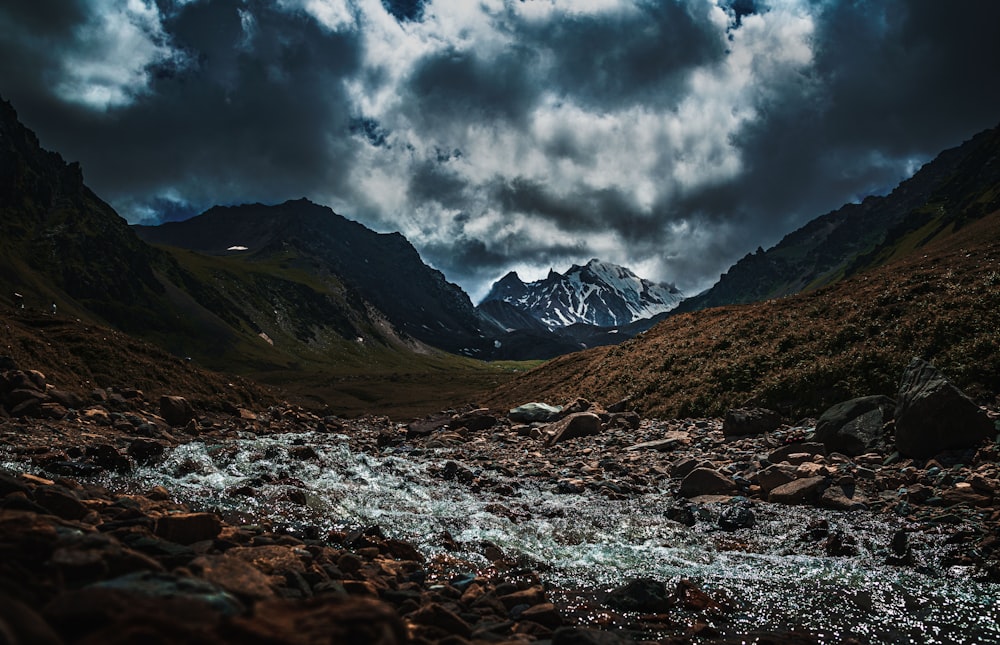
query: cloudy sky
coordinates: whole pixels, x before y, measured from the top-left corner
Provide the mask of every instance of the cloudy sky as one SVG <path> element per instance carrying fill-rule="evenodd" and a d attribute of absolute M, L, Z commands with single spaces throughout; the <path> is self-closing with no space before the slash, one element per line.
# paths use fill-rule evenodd
<path fill-rule="evenodd" d="M 509 269 L 529 280 L 599 256 L 694 293 L 710 285 L 738 258 L 843 203 L 886 192 L 937 153 L 1000 121 L 1000 2 L 919 0 L 269 0 L 38 0 L 0 4 L 0 91 L 46 146 L 82 163 L 87 183 L 132 223 L 188 217 L 216 204 L 281 201 L 305 196 L 380 231 L 401 231 L 428 261 L 476 298 Z"/>

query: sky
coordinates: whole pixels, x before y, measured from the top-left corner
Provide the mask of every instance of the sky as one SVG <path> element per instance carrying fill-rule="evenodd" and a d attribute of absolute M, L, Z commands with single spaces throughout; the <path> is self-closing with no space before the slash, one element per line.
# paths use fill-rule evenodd
<path fill-rule="evenodd" d="M 739 258 L 844 203 L 887 192 L 942 150 L 1000 122 L 1000 3 L 992 0 L 660 0 L 38 0 L 0 4 L 0 92 L 46 147 L 82 164 L 87 184 L 132 224 L 188 218 L 217 204 L 274 203 L 306 197 L 381 232 L 401 231 L 428 262 L 479 300 L 493 281 L 513 269 L 526 281 L 596 258 L 630 267 L 643 277 L 674 284 L 690 295 L 710 286 Z"/>

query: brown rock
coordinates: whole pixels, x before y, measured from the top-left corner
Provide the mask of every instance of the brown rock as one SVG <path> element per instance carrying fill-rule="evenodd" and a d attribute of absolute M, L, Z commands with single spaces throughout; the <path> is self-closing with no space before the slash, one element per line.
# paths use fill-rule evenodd
<path fill-rule="evenodd" d="M 499 599 L 508 610 L 515 606 L 523 604 L 532 606 L 546 602 L 544 587 L 536 585 L 526 589 L 500 596 Z"/>
<path fill-rule="evenodd" d="M 787 471 L 779 465 L 773 464 L 757 474 L 757 479 L 762 491 L 766 494 L 777 487 L 795 480 L 795 476 Z"/>
<path fill-rule="evenodd" d="M 794 443 L 783 446 L 771 452 L 768 456 L 768 460 L 773 463 L 780 463 L 784 461 L 790 461 L 790 456 L 794 454 L 799 455 L 807 455 L 810 457 L 816 455 L 826 455 L 826 448 L 823 443 L 813 442 L 804 442 L 800 443 Z M 801 464 L 801 459 L 796 461 Z"/>
<path fill-rule="evenodd" d="M 826 480 L 822 477 L 808 477 L 806 478 L 798 479 L 773 489 L 768 496 L 768 500 L 775 503 L 792 504 L 800 504 L 817 501 Z"/>
<path fill-rule="evenodd" d="M 867 508 L 866 499 L 852 486 L 833 485 L 824 490 L 819 500 L 819 505 L 831 509 L 847 511 L 863 510 Z"/>
<path fill-rule="evenodd" d="M 166 540 L 186 545 L 205 540 L 213 539 L 218 536 L 221 531 L 222 525 L 219 517 L 211 513 L 178 513 L 162 516 L 157 520 L 155 530 L 156 535 Z"/>
<path fill-rule="evenodd" d="M 185 398 L 178 396 L 163 395 L 160 399 L 160 415 L 170 426 L 183 426 L 193 419 L 194 415 L 193 408 Z"/>
<path fill-rule="evenodd" d="M 694 497 L 704 495 L 731 495 L 737 492 L 735 483 L 731 478 L 711 468 L 700 467 L 693 470 L 681 481 L 680 494 L 686 497 Z"/>
<path fill-rule="evenodd" d="M 469 639 L 472 630 L 469 624 L 456 614 L 439 603 L 428 603 L 406 617 L 412 623 L 436 628 L 450 634 L 454 634 Z"/>
<path fill-rule="evenodd" d="M 244 559 L 232 556 L 228 552 L 221 555 L 200 557 L 191 562 L 190 566 L 193 571 L 199 572 L 202 577 L 231 593 L 248 600 L 261 600 L 275 597 L 274 587 L 278 581 L 265 574 Z"/>
<path fill-rule="evenodd" d="M 524 610 L 517 619 L 521 620 L 534 622 L 550 629 L 556 629 L 563 625 L 563 620 L 555 606 L 551 603 L 540 603 Z"/>
<path fill-rule="evenodd" d="M 600 417 L 590 412 L 580 412 L 572 414 L 557 422 L 550 425 L 548 429 L 550 435 L 545 444 L 550 446 L 560 442 L 575 438 L 599 434 L 603 427 Z"/>
<path fill-rule="evenodd" d="M 317 643 L 352 643 L 378 645 L 400 645 L 409 642 L 406 627 L 389 604 L 376 600 L 356 597 L 344 598 L 330 597 L 302 602 L 294 602 L 286 600 L 268 600 L 255 604 L 252 618 L 237 617 L 234 621 L 235 626 L 243 635 L 238 642 L 281 643 L 289 645 L 313 645 Z"/>

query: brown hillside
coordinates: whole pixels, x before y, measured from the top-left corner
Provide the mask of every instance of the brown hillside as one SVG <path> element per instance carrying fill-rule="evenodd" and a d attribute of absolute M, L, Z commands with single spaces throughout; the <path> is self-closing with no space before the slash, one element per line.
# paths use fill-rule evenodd
<path fill-rule="evenodd" d="M 63 390 L 73 391 L 86 396 L 96 388 L 139 389 L 148 400 L 156 400 L 162 394 L 181 395 L 188 398 L 200 409 L 218 409 L 233 405 L 255 408 L 275 402 L 279 398 L 264 387 L 240 377 L 224 375 L 202 369 L 155 346 L 120 332 L 60 315 L 53 316 L 28 309 L 22 311 L 5 308 L 0 314 L 0 355 L 21 369 L 37 369 L 45 374 L 48 382 Z"/>
<path fill-rule="evenodd" d="M 914 355 L 930 360 L 979 400 L 991 400 L 1000 390 L 1000 211 L 987 217 L 896 262 L 816 292 L 748 305 L 723 307 L 670 317 L 643 335 L 615 347 L 599 348 L 556 358 L 497 391 L 489 403 L 499 406 L 541 400 L 558 403 L 578 395 L 608 403 L 631 395 L 636 408 L 645 415 L 663 417 L 718 415 L 730 407 L 750 404 L 771 407 L 793 416 L 816 414 L 828 406 L 851 397 L 872 394 L 894 395 L 902 369 Z"/>

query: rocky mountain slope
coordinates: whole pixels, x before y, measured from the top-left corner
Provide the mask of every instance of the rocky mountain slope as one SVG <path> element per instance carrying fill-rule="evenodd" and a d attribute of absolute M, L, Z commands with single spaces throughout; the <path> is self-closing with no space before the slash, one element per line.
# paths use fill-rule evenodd
<path fill-rule="evenodd" d="M 760 303 L 672 315 L 651 330 L 616 347 L 602 347 L 557 358 L 498 391 L 492 404 L 514 404 L 527 399 L 558 401 L 577 394 L 606 400 L 629 397 L 644 414 L 667 417 L 722 413 L 731 407 L 749 404 L 769 407 L 791 415 L 815 414 L 839 401 L 868 394 L 893 394 L 902 368 L 916 355 L 931 360 L 981 400 L 995 397 L 1000 387 L 1000 214 L 996 211 L 879 268 L 860 273 L 818 291 Z"/>
<path fill-rule="evenodd" d="M 675 310 L 679 313 L 723 305 L 753 302 L 816 289 L 895 259 L 1000 207 L 1000 159 L 1000 127 L 980 133 L 958 147 L 944 151 L 886 196 L 867 198 L 859 204 L 850 204 L 816 219 L 786 236 L 774 247 L 748 254 L 727 271 L 710 290 L 688 299 Z"/>
<path fill-rule="evenodd" d="M 627 268 L 595 259 L 582 266 L 574 265 L 563 274 L 551 270 L 545 279 L 524 284 L 515 272 L 509 273 L 495 283 L 479 307 L 481 311 L 488 312 L 492 318 L 509 329 L 527 328 L 526 315 L 550 329 L 581 323 L 602 327 L 617 327 L 660 314 L 675 308 L 684 296 L 672 285 L 654 283 L 639 277 Z M 512 306 L 502 309 L 489 307 L 498 300 Z"/>
<path fill-rule="evenodd" d="M 272 206 L 259 204 L 214 208 L 186 221 L 133 227 L 139 237 L 150 243 L 191 250 L 205 255 L 239 259 L 248 267 L 296 270 L 341 292 L 343 304 L 361 318 L 383 318 L 400 334 L 452 352 L 476 355 L 489 345 L 468 296 L 457 286 L 446 281 L 442 274 L 424 264 L 411 244 L 401 234 L 379 234 L 324 207 L 303 199 Z M 324 318 L 324 313 L 290 310 L 285 314 L 299 320 Z M 347 320 L 342 320 L 342 335 L 351 338 L 364 335 Z"/>

